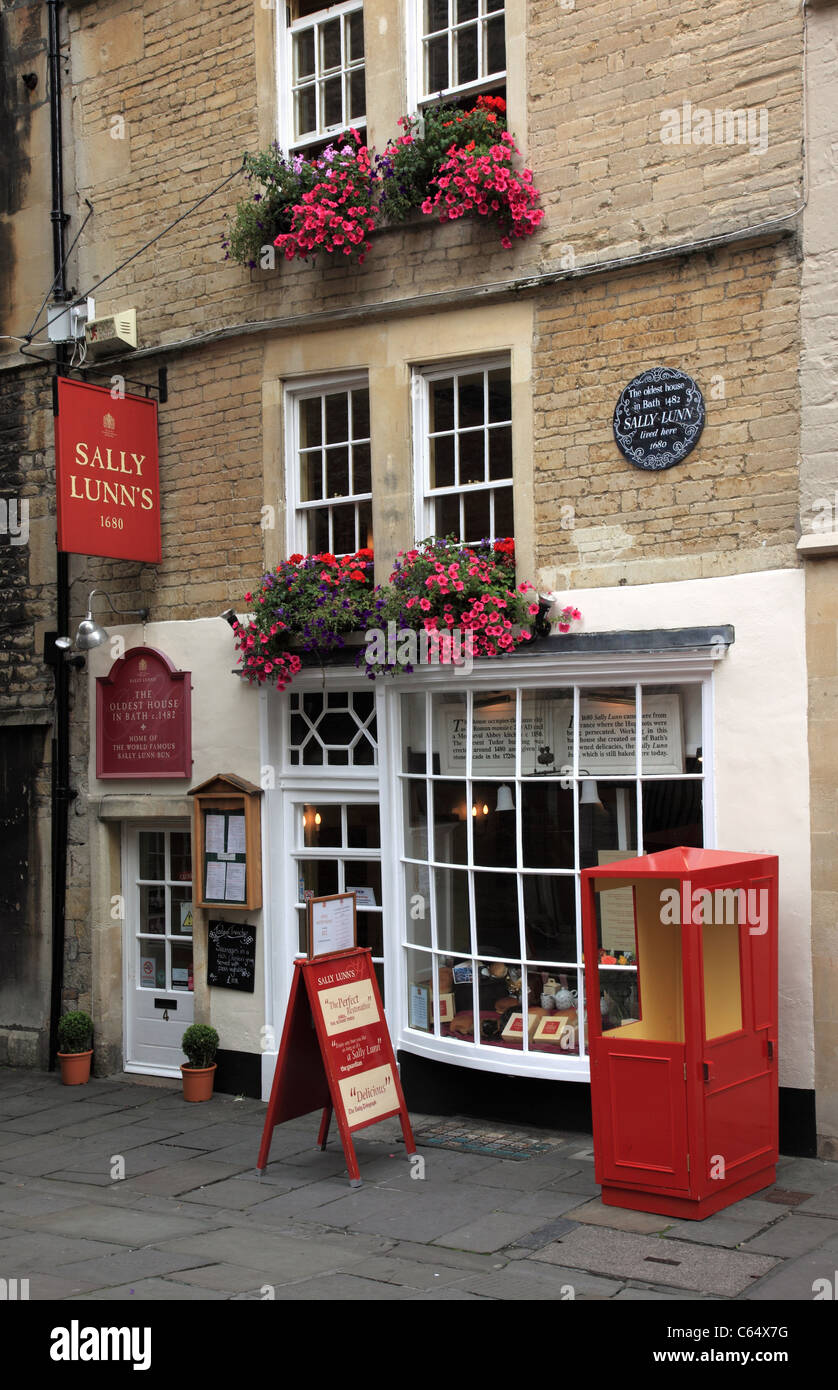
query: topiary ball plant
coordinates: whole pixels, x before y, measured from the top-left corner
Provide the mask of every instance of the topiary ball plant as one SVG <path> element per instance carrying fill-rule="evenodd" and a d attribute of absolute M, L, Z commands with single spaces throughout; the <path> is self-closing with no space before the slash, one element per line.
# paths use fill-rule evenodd
<path fill-rule="evenodd" d="M 192 1023 L 185 1031 L 182 1038 L 182 1048 L 188 1059 L 188 1066 L 195 1069 L 203 1069 L 211 1067 L 215 1061 L 219 1041 L 218 1033 L 212 1026 Z"/>
<path fill-rule="evenodd" d="M 64 1054 L 79 1054 L 89 1051 L 92 1046 L 92 1038 L 93 1024 L 91 1017 L 84 1011 L 75 1010 L 67 1013 L 60 1018 L 57 1029 L 58 1043 L 58 1052 Z"/>

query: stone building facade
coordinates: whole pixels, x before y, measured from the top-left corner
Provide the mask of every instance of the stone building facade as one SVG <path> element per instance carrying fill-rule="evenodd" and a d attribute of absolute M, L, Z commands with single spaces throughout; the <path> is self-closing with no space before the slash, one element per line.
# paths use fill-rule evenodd
<path fill-rule="evenodd" d="M 228 771 L 261 787 L 265 881 L 252 997 L 206 984 L 206 919 L 195 911 L 192 1005 L 222 1033 L 222 1083 L 263 1095 L 271 1074 L 294 955 L 301 886 L 347 885 L 362 862 L 372 900 L 366 920 L 409 1093 L 453 1105 L 467 1084 L 497 1113 L 515 1085 L 535 1114 L 558 1119 L 588 1078 L 584 1045 L 571 1056 L 508 1053 L 422 1027 L 410 991 L 460 957 L 485 968 L 476 841 L 448 823 L 449 849 L 435 861 L 402 817 L 402 790 L 429 738 L 445 775 L 444 688 L 437 678 L 375 686 L 376 746 L 371 764 L 308 763 L 293 742 L 295 688 L 314 710 L 324 691 L 359 714 L 372 687 L 345 667 L 305 677 L 286 695 L 248 689 L 237 679 L 224 609 L 246 610 L 245 596 L 265 569 L 305 544 L 296 472 L 301 403 L 327 393 L 366 392 L 371 446 L 371 524 L 379 579 L 417 538 L 435 502 L 422 491 L 428 403 L 435 382 L 498 373 L 508 395 L 517 573 L 583 611 L 581 635 L 477 671 L 446 701 L 472 711 L 510 697 L 520 719 L 546 698 L 668 699 L 682 721 L 682 762 L 670 785 L 674 798 L 701 769 L 700 807 L 664 815 L 637 769 L 602 802 L 612 827 L 595 850 L 639 852 L 690 824 L 710 847 L 775 851 L 781 863 L 780 1068 L 786 1148 L 834 1153 L 838 1131 L 834 895 L 835 558 L 821 502 L 834 494 L 832 274 L 831 115 L 836 9 L 781 0 L 674 0 L 664 10 L 652 0 L 430 4 L 382 0 L 317 9 L 232 0 L 199 13 L 189 0 L 70 0 L 61 10 L 65 190 L 71 286 L 95 297 L 97 315 L 136 308 L 140 349 L 88 375 L 105 386 L 115 374 L 153 387 L 165 366 L 169 397 L 159 410 L 163 560 L 156 566 L 71 556 L 72 614 L 82 616 L 87 591 L 104 588 L 118 610 L 151 609 L 145 628 L 107 626 L 192 672 L 194 768 L 187 785 L 101 782 L 95 775 L 95 682 L 113 663 L 107 646 L 71 675 L 72 802 L 62 999 L 93 1010 L 98 1068 L 172 1071 L 179 1050 L 147 1051 L 133 1010 L 143 939 L 142 859 L 160 852 L 168 913 L 173 910 L 171 867 L 190 826 L 189 787 Z M 522 161 L 532 168 L 546 214 L 537 234 L 507 250 L 477 222 L 416 222 L 378 231 L 364 265 L 286 263 L 246 270 L 225 259 L 222 242 L 243 181 L 234 177 L 244 150 L 295 144 L 288 101 L 296 33 L 351 14 L 363 16 L 367 140 L 381 151 L 403 115 L 430 99 L 421 58 L 429 11 L 446 36 L 504 18 L 504 67 L 458 84 L 449 51 L 451 96 L 502 91 Z M 48 348 L 2 342 L 0 386 L 8 403 L 4 492 L 30 498 L 30 544 L 3 550 L 18 628 L 4 658 L 0 713 L 4 739 L 25 723 L 33 740 L 30 866 L 46 854 L 52 674 L 42 661 L 44 634 L 54 627 L 54 480 Z M 2 332 L 24 334 L 52 278 L 45 8 L 20 0 L 3 11 L 16 143 L 2 225 L 11 294 Z M 617 450 L 611 426 L 617 397 L 632 377 L 659 364 L 679 368 L 702 386 L 707 420 L 697 448 L 661 473 L 634 468 Z M 43 954 L 49 935 L 49 875 L 40 873 L 20 917 L 32 1006 L 1 996 L 0 1041 L 10 1061 L 44 1062 Z M 570 887 L 586 833 L 577 814 L 573 862 L 550 859 L 537 886 L 525 856 L 513 863 L 525 960 L 506 945 L 498 954 L 529 969 L 531 919 L 554 916 L 547 957 L 575 919 Z M 411 873 L 445 884 L 426 937 L 409 925 Z M 300 814 L 318 804 L 341 809 L 335 843 L 299 839 Z M 448 756 L 449 775 L 467 804 L 503 774 L 468 780 Z M 581 994 L 582 960 L 565 945 L 558 964 Z M 522 817 L 532 793 L 522 761 L 510 773 Z M 576 767 L 573 797 L 580 813 L 587 770 Z M 468 951 L 454 919 L 471 912 Z M 368 838 L 360 858 L 348 852 L 362 826 Z M 169 973 L 158 987 L 179 994 Z"/>

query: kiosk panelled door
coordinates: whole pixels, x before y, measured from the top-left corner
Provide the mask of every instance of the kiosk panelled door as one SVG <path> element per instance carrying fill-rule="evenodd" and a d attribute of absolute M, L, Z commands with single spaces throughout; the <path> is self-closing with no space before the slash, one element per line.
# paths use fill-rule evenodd
<path fill-rule="evenodd" d="M 707 1152 L 723 1163 L 726 1177 L 735 1178 L 738 1172 L 773 1152 L 777 1103 L 776 1066 L 776 1039 L 771 1023 L 770 993 L 777 988 L 773 961 L 767 958 L 773 949 L 768 928 L 776 886 L 769 879 L 754 879 L 739 887 L 721 883 L 694 892 L 693 923 L 701 932 L 704 1016 L 703 1078 Z"/>
<path fill-rule="evenodd" d="M 590 1019 L 591 1064 L 607 1082 L 611 1101 L 603 1121 L 602 1170 L 597 1175 L 602 1184 L 656 1181 L 661 1187 L 688 1188 L 683 969 L 680 929 L 661 921 L 661 883 L 638 882 L 633 887 L 617 879 L 596 880 L 594 895 L 599 944 L 612 944 L 619 924 L 620 955 L 609 952 L 597 964 L 600 1024 Z"/>
<path fill-rule="evenodd" d="M 129 894 L 126 922 L 127 982 L 126 1005 L 126 1064 L 177 1074 L 184 1057 L 181 1047 L 182 1033 L 194 1017 L 192 867 L 190 830 L 186 827 L 174 829 L 155 828 L 131 830 L 128 839 Z"/>

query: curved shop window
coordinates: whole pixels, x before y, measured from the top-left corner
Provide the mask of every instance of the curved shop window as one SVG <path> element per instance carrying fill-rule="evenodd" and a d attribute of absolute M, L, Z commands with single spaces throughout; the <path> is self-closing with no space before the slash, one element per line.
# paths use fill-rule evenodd
<path fill-rule="evenodd" d="M 703 761 L 703 681 L 678 683 L 567 684 L 562 688 L 539 689 L 515 684 L 488 689 L 447 689 L 397 695 L 402 726 L 397 776 L 402 825 L 400 864 L 402 907 L 402 1047 L 451 1061 L 530 1074 L 587 1076 L 586 1021 L 579 890 L 580 869 L 680 845 L 703 846 L 707 802 Z M 610 968 L 600 1007 L 612 1026 L 640 1017 L 632 904 L 616 892 L 601 905 L 600 957 Z"/>

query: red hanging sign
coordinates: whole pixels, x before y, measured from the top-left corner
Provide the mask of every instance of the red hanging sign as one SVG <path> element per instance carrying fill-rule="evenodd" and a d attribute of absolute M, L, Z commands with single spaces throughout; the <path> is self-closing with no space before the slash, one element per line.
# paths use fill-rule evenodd
<path fill-rule="evenodd" d="M 55 418 L 58 550 L 66 552 L 156 563 L 161 561 L 160 510 L 156 401 L 132 395 L 114 399 L 110 390 L 84 382 L 58 377 L 58 413 Z"/>
<path fill-rule="evenodd" d="M 107 676 L 97 677 L 96 724 L 97 778 L 143 778 L 154 779 L 191 777 L 192 768 L 191 745 L 191 673 L 177 670 L 163 653 L 149 647 L 136 647 L 115 662 Z"/>
<path fill-rule="evenodd" d="M 297 960 L 257 1165 L 259 1173 L 266 1168 L 274 1126 L 321 1108 L 323 1112 L 318 1139 L 319 1147 L 325 1149 L 331 1115 L 335 1111 L 352 1187 L 360 1186 L 361 1179 L 351 1133 L 392 1116 L 399 1115 L 408 1156 L 416 1150 L 369 948 L 358 948 L 308 960 Z"/>

